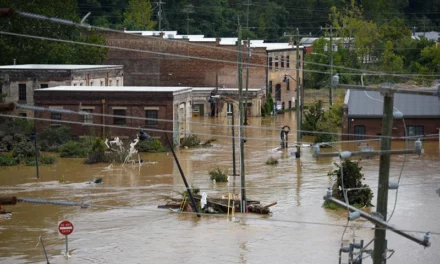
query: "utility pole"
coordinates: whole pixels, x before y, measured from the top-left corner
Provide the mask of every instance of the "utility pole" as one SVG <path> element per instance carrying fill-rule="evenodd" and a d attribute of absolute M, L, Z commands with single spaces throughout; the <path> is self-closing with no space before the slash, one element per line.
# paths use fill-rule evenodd
<path fill-rule="evenodd" d="M 233 176 L 237 176 L 236 171 L 236 163 L 235 146 L 235 126 L 234 117 L 235 119 L 234 112 L 234 106 L 232 102 L 231 103 L 232 121 L 232 149 L 233 157 L 232 155 L 233 163 Z M 234 178 L 234 182 L 235 184 L 235 180 Z"/>
<path fill-rule="evenodd" d="M 333 104 L 333 87 L 332 83 L 333 73 L 333 45 L 332 30 L 332 26 L 330 26 L 330 48 L 329 46 L 330 54 L 330 61 L 331 59 L 330 66 L 330 81 L 329 86 L 330 84 L 329 91 L 329 103 L 331 107 Z"/>
<path fill-rule="evenodd" d="M 382 94 L 384 95 L 383 111 L 382 128 L 381 149 L 384 153 L 380 157 L 380 162 L 378 186 L 377 209 L 376 211 L 382 215 L 384 221 L 386 222 L 387 218 L 388 192 L 389 180 L 390 162 L 391 138 L 392 134 L 394 99 L 394 94 L 390 92 Z M 387 244 L 386 237 L 386 229 L 375 229 L 374 257 L 373 255 L 374 264 L 379 264 L 386 263 L 386 256 L 385 256 Z"/>
<path fill-rule="evenodd" d="M 248 37 L 247 42 L 247 55 L 246 74 L 246 84 L 245 103 L 245 108 L 244 121 L 244 125 L 248 125 L 248 105 L 247 101 L 248 95 L 249 77 L 249 65 L 251 53 L 250 46 L 250 41 Z"/>
<path fill-rule="evenodd" d="M 241 213 L 246 213 L 246 200 L 245 179 L 245 175 L 244 152 L 244 141 L 243 118 L 243 107 L 242 98 L 243 94 L 242 75 L 242 42 L 241 44 L 242 38 L 241 26 L 239 23 L 238 36 L 238 72 L 239 104 L 239 135 L 240 157 L 240 165 L 241 187 Z"/>
<path fill-rule="evenodd" d="M 189 35 L 189 20 L 190 22 L 189 14 L 195 13 L 194 12 L 194 6 L 192 4 L 188 4 L 188 6 L 187 4 L 183 10 L 183 13 L 185 13 L 187 18 L 186 19 L 187 24 L 186 27 L 187 35 Z"/>
<path fill-rule="evenodd" d="M 157 2 L 154 3 L 157 4 L 159 8 L 158 14 L 159 26 L 159 31 L 162 31 L 162 5 L 165 4 L 166 4 L 166 2 L 162 2 L 162 0 L 160 0 Z"/>
<path fill-rule="evenodd" d="M 246 29 L 249 29 L 249 8 L 251 4 L 251 0 L 247 0 L 247 2 L 242 5 L 246 5 L 247 6 L 246 19 Z"/>

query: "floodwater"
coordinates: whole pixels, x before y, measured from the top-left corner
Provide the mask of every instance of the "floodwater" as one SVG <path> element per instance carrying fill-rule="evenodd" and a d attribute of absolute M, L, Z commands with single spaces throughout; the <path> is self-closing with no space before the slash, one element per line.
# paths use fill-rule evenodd
<path fill-rule="evenodd" d="M 372 224 L 363 220 L 351 222 L 342 239 L 347 214 L 344 210 L 332 211 L 321 208 L 323 197 L 332 180 L 326 173 L 335 169 L 334 162 L 338 162 L 337 158 L 313 159 L 311 147 L 302 148 L 301 162 L 290 155 L 294 148 L 277 153 L 279 131 L 269 129 L 288 125 L 295 130 L 294 112 L 272 118 L 250 120 L 251 125 L 262 128 L 246 130 L 245 156 L 247 197 L 265 203 L 278 202 L 269 216 L 236 214 L 235 221 L 227 221 L 226 215 L 203 215 L 200 219 L 194 215 L 174 213 L 157 208 L 169 196 L 175 196 L 185 188 L 171 153 L 143 154 L 142 159 L 147 162 L 140 167 L 129 165 L 83 165 L 81 159 L 58 159 L 58 164 L 40 167 L 41 178 L 37 180 L 34 166 L 0 167 L 0 195 L 14 195 L 18 197 L 90 202 L 91 207 L 86 209 L 53 205 L 19 204 L 5 208 L 14 213 L 10 216 L 0 216 L 0 263 L 46 263 L 41 245 L 37 245 L 39 236 L 43 237 L 50 263 L 337 263 L 341 242 L 364 239 L 367 244 L 373 237 Z M 421 156 L 409 155 L 405 163 L 395 213 L 390 223 L 421 238 L 425 231 L 440 232 L 440 198 L 436 191 L 440 186 L 439 141 L 424 142 L 425 153 Z M 240 183 L 238 177 L 228 183 L 211 183 L 207 171 L 216 166 L 232 170 L 231 138 L 223 137 L 231 134 L 231 127 L 217 126 L 231 123 L 229 118 L 208 119 L 202 118 L 193 121 L 206 123 L 191 125 L 194 132 L 213 135 L 216 140 L 213 147 L 179 150 L 177 154 L 190 184 L 199 187 L 210 196 L 223 196 L 231 192 L 238 195 Z M 431 235 L 431 248 L 425 248 L 392 232 L 387 232 L 388 248 L 396 251 L 386 263 L 438 263 L 440 258 L 440 235 Z M 361 160 L 366 183 L 372 186 L 376 195 L 379 158 Z M 64 239 L 57 231 L 58 222 L 69 219 L 74 225 L 74 231 L 69 237 L 70 259 L 63 258 L 65 248 Z M 405 158 L 401 156 L 392 156 L 391 181 L 396 181 Z M 265 162 L 271 156 L 281 159 L 278 166 L 265 166 Z M 342 145 L 336 144 L 337 148 L 356 150 L 360 147 L 351 143 Z M 98 185 L 85 184 L 95 177 L 103 177 L 103 183 Z M 396 191 L 389 191 L 389 211 L 392 210 Z M 403 142 L 393 142 L 393 148 L 404 148 Z M 292 131 L 289 135 L 292 143 L 297 135 Z M 372 263 L 371 258 L 365 255 L 364 263 Z M 347 255 L 343 255 L 343 262 L 348 262 Z M 58 179 L 64 179 L 65 183 L 59 183 Z M 237 150 L 237 172 L 239 167 Z M 303 141 L 311 141 L 306 136 Z M 375 141 L 372 146 L 379 147 Z"/>

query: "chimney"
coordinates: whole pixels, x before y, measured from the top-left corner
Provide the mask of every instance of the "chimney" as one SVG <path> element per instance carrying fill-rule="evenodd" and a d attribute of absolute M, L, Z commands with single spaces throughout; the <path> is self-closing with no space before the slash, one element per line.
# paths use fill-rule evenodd
<path fill-rule="evenodd" d="M 219 46 L 220 44 L 221 38 L 217 37 L 216 40 L 216 45 Z"/>
<path fill-rule="evenodd" d="M 160 32 L 159 34 L 160 38 L 164 38 L 165 33 L 164 32 Z"/>

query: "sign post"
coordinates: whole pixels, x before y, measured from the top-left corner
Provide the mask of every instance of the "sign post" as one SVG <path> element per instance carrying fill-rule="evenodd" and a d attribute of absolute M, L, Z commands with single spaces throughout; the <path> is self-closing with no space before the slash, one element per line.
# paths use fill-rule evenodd
<path fill-rule="evenodd" d="M 74 228 L 73 224 L 69 221 L 63 221 L 59 224 L 58 229 L 58 230 L 60 234 L 65 236 L 66 249 L 65 256 L 68 257 L 69 257 L 68 252 L 68 235 L 69 235 L 73 232 Z"/>

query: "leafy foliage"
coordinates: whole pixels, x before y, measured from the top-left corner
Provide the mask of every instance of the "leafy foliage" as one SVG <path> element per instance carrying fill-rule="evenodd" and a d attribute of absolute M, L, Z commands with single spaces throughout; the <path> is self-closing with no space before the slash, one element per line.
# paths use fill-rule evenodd
<path fill-rule="evenodd" d="M 338 168 L 328 175 L 336 176 L 336 180 L 332 188 L 333 190 L 333 197 L 338 199 L 344 201 L 344 195 L 342 191 L 342 177 L 344 189 L 353 188 L 365 188 L 361 189 L 351 190 L 347 196 L 350 205 L 358 204 L 362 207 L 368 206 L 372 206 L 371 202 L 373 197 L 373 193 L 367 184 L 363 184 L 362 182 L 364 175 L 361 173 L 362 167 L 359 166 L 359 161 L 354 162 L 346 158 L 341 165 L 335 164 Z"/>
<path fill-rule="evenodd" d="M 321 100 L 318 100 L 311 106 L 309 108 L 304 114 L 303 122 L 302 125 L 302 129 L 308 131 L 316 131 L 317 129 L 317 125 L 319 120 L 321 120 L 324 114 L 324 112 L 322 108 L 323 104 Z M 314 135 L 311 133 L 303 133 L 309 135 Z"/>
<path fill-rule="evenodd" d="M 196 135 L 190 135 L 183 138 L 181 143 L 181 147 L 189 147 L 187 148 L 199 146 L 201 142 L 200 137 Z"/>
<path fill-rule="evenodd" d="M 42 129 L 42 131 L 37 134 L 38 138 L 38 140 L 41 150 L 44 151 L 54 152 L 58 151 L 59 147 L 65 143 L 71 140 L 71 132 L 69 127 L 67 126 L 61 126 L 59 127 L 46 127 Z"/>
<path fill-rule="evenodd" d="M 163 145 L 159 139 L 155 138 L 150 138 L 150 139 L 142 141 L 141 141 L 136 145 L 136 149 L 140 152 L 164 152 L 168 150 L 163 146 Z"/>
<path fill-rule="evenodd" d="M 76 141 L 68 141 L 68 142 L 64 144 L 59 148 L 60 156 L 60 157 L 65 158 L 83 158 L 87 156 L 88 150 L 86 145 Z"/>
<path fill-rule="evenodd" d="M 39 165 L 46 165 L 55 164 L 56 162 L 56 158 L 53 156 L 39 156 Z M 25 165 L 28 166 L 36 166 L 36 162 L 35 158 L 26 158 L 25 161 Z"/>
<path fill-rule="evenodd" d="M 86 164 L 92 164 L 97 163 L 108 162 L 109 160 L 106 156 L 105 154 L 106 146 L 103 140 L 102 139 L 97 137 L 94 141 L 85 161 Z"/>
<path fill-rule="evenodd" d="M 265 164 L 268 165 L 277 165 L 279 162 L 276 158 L 270 157 L 266 162 Z"/>
<path fill-rule="evenodd" d="M 0 166 L 13 166 L 18 164 L 17 159 L 16 159 L 9 155 L 4 154 L 0 154 Z"/>
<path fill-rule="evenodd" d="M 124 24 L 127 29 L 132 30 L 153 30 L 157 23 L 151 20 L 152 12 L 153 11 L 151 3 L 149 0 L 129 0 L 128 7 L 124 14 Z"/>
<path fill-rule="evenodd" d="M 211 180 L 215 180 L 217 182 L 227 182 L 227 170 L 222 170 L 221 168 L 217 167 L 212 169 L 209 171 L 210 178 Z"/>
<path fill-rule="evenodd" d="M 23 141 L 15 145 L 12 152 L 12 156 L 16 159 L 20 161 L 24 160 L 27 158 L 31 157 L 35 157 L 35 149 L 34 145 L 30 142 Z"/>

